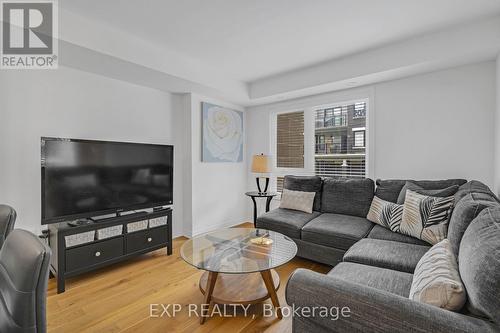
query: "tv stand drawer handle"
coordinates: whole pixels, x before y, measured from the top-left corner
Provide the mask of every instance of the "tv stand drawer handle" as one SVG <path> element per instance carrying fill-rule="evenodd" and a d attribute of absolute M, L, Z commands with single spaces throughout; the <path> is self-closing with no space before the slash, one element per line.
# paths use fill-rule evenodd
<path fill-rule="evenodd" d="M 95 253 L 95 257 L 98 257 L 102 254 L 100 253 L 102 252 L 98 251 L 96 252 Z"/>
<path fill-rule="evenodd" d="M 151 236 L 150 238 L 149 236 L 147 239 L 147 242 L 151 242 L 152 240 Z"/>

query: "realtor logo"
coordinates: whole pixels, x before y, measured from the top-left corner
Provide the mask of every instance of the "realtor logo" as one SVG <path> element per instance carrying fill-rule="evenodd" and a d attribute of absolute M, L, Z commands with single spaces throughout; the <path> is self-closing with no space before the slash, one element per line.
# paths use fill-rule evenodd
<path fill-rule="evenodd" d="M 57 68 L 57 3 L 54 1 L 36 1 L 24 2 L 23 1 L 1 1 L 1 7 L 2 29 L 1 57 L 0 68 L 5 69 L 52 69 Z"/>

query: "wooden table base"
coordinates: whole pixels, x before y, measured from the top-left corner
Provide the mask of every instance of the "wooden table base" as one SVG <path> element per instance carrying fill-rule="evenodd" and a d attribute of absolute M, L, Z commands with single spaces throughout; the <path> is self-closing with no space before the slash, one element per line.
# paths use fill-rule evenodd
<path fill-rule="evenodd" d="M 209 305 L 209 313 L 211 313 L 212 303 L 223 304 L 238 304 L 245 305 L 259 303 L 264 301 L 270 297 L 272 303 L 276 310 L 277 317 L 281 319 L 282 315 L 278 298 L 276 292 L 280 285 L 280 281 L 278 273 L 274 270 L 267 270 L 262 272 L 243 274 L 229 274 L 210 272 L 205 272 L 200 279 L 199 286 L 201 291 L 204 295 L 204 303 Z M 200 323 L 203 324 L 206 318 L 205 316 L 200 316 Z"/>

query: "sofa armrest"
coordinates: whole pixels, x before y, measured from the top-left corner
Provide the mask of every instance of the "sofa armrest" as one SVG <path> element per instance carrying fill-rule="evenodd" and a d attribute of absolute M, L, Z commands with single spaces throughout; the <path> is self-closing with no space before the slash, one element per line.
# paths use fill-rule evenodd
<path fill-rule="evenodd" d="M 309 316 L 296 316 L 301 311 L 295 312 L 294 325 L 296 320 L 304 327 L 304 322 L 309 322 L 312 327 L 321 326 L 325 331 L 340 332 L 399 332 L 403 333 L 414 332 L 498 332 L 498 328 L 488 321 L 445 310 L 437 307 L 418 302 L 387 292 L 355 283 L 338 279 L 334 276 L 330 276 L 303 269 L 298 269 L 291 275 L 286 288 L 286 297 L 288 304 L 296 308 L 319 307 L 333 308 L 338 309 L 338 316 L 333 317 Z M 350 309 L 348 315 L 341 316 L 341 310 L 346 307 Z M 306 314 L 310 314 L 309 310 Z"/>

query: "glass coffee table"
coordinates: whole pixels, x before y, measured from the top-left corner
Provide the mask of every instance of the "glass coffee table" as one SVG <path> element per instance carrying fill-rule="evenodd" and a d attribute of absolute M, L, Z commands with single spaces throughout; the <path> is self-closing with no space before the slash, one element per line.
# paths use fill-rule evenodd
<path fill-rule="evenodd" d="M 274 269 L 288 262 L 296 256 L 297 247 L 294 241 L 288 237 L 279 233 L 262 229 L 244 228 L 227 228 L 208 233 L 191 239 L 185 242 L 181 249 L 181 256 L 189 264 L 199 269 L 207 271 L 200 277 L 199 287 L 204 296 L 204 304 L 210 308 L 213 303 L 222 304 L 240 304 L 245 305 L 258 303 L 270 298 L 275 309 L 277 317 L 281 319 L 282 315 L 278 298 L 276 293 L 280 284 L 279 276 Z M 200 324 L 204 323 L 206 316 L 200 316 Z"/>

